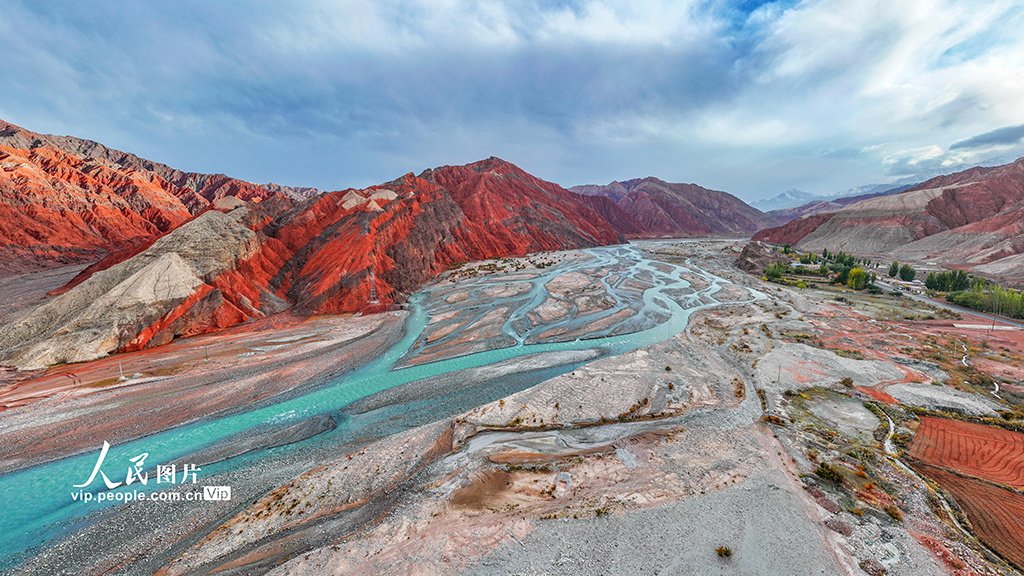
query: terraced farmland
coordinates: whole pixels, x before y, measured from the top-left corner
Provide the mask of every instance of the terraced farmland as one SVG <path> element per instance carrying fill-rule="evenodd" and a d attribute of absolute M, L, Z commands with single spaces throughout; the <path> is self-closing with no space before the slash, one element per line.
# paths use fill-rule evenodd
<path fill-rule="evenodd" d="M 923 417 L 910 452 L 910 458 L 922 463 L 959 472 L 963 474 L 1018 489 L 1024 489 L 1024 435 L 999 428 L 947 419 Z"/>
<path fill-rule="evenodd" d="M 966 514 L 976 534 L 987 546 L 1020 568 L 1024 568 L 1024 496 L 981 480 L 965 477 L 940 468 L 919 463 L 912 466 L 919 472 L 934 480 L 945 490 L 951 494 Z"/>

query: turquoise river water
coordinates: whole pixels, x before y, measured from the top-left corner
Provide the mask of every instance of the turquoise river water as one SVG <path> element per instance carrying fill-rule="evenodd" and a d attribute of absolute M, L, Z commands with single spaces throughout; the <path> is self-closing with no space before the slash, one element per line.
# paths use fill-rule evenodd
<path fill-rule="evenodd" d="M 726 281 L 693 266 L 687 267 L 650 260 L 639 245 L 625 245 L 586 249 L 589 259 L 572 261 L 542 270 L 526 296 L 519 296 L 502 332 L 515 340 L 516 345 L 410 367 L 396 368 L 403 356 L 420 346 L 421 335 L 430 317 L 429 296 L 433 287 L 413 295 L 404 337 L 374 360 L 309 393 L 256 409 L 176 428 L 109 448 L 103 468 L 114 482 L 122 481 L 130 458 L 148 452 L 144 467 L 151 472 L 147 486 L 136 483 L 113 490 L 155 490 L 169 487 L 154 483 L 154 465 L 181 461 L 186 456 L 258 427 L 304 419 L 320 414 L 336 412 L 352 402 L 380 391 L 426 378 L 492 364 L 534 353 L 599 349 L 603 355 L 620 354 L 670 338 L 685 329 L 694 311 L 718 304 L 713 296 Z M 88 480 L 99 454 L 98 450 L 0 476 L 0 571 L 12 569 L 44 546 L 80 529 L 95 512 L 122 502 L 97 502 L 95 496 L 107 490 L 99 476 L 84 490 L 72 486 Z M 614 266 L 618 281 L 604 281 L 609 295 L 621 304 L 627 301 L 625 291 L 618 288 L 622 278 L 642 277 L 655 285 L 643 293 L 642 304 L 634 318 L 650 318 L 643 329 L 629 334 L 603 335 L 568 342 L 526 343 L 529 330 L 523 329 L 525 313 L 546 299 L 545 284 L 560 273 Z M 710 284 L 697 292 L 681 276 L 688 273 L 703 277 Z M 223 471 L 250 461 L 253 456 L 219 463 L 216 469 Z M 71 498 L 75 494 L 93 494 L 91 503 Z M 571 318 L 566 320 L 571 328 L 581 321 Z M 617 307 L 600 314 L 613 314 Z"/>

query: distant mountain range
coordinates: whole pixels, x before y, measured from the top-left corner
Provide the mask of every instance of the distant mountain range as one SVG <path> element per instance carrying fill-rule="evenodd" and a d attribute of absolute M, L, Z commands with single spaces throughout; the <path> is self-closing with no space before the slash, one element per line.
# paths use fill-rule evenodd
<path fill-rule="evenodd" d="M 817 195 L 797 189 L 790 189 L 771 198 L 763 199 L 750 203 L 751 206 L 765 212 L 790 208 L 821 200 L 826 197 Z"/>
<path fill-rule="evenodd" d="M 834 211 L 808 214 L 778 227 L 762 230 L 755 235 L 755 239 L 778 243 L 789 243 L 801 249 L 817 251 L 824 249 L 865 254 L 875 254 L 905 260 L 932 262 L 943 266 L 964 268 L 1017 283 L 1024 281 L 1024 157 L 1010 164 L 994 167 L 977 167 L 953 174 L 933 178 L 903 192 L 860 200 Z"/>
<path fill-rule="evenodd" d="M 973 164 L 962 164 L 919 171 L 912 175 L 903 177 L 888 183 L 864 185 L 829 194 L 814 194 L 793 188 L 770 198 L 755 201 L 749 204 L 758 209 L 784 221 L 814 212 L 836 209 L 851 204 L 851 199 L 859 200 L 902 192 L 927 180 L 937 177 L 964 171 L 976 167 L 993 167 L 1009 163 L 1014 159 L 1001 157 L 988 158 L 981 162 Z"/>
<path fill-rule="evenodd" d="M 848 196 L 838 196 L 810 202 L 790 208 L 773 210 L 767 213 L 778 225 L 806 215 L 822 212 L 829 212 L 838 210 L 846 206 L 865 199 L 896 194 L 911 188 L 914 184 L 909 184 L 887 189 L 885 185 L 875 185 L 859 187 L 850 191 L 867 190 L 866 192 Z"/>
<path fill-rule="evenodd" d="M 837 209 L 850 203 L 850 199 L 863 199 L 896 193 L 909 189 L 929 178 L 914 176 L 907 178 L 903 178 L 887 184 L 874 184 L 864 185 L 827 195 L 812 194 L 798 189 L 791 189 L 771 198 L 755 201 L 750 205 L 775 217 L 786 220 L 806 214 L 825 209 Z"/>
<path fill-rule="evenodd" d="M 1019 274 L 1023 267 L 1022 161 L 999 168 L 977 168 L 928 182 L 909 191 L 888 190 L 847 198 L 834 198 L 766 214 L 727 193 L 689 184 L 670 183 L 651 177 L 567 190 L 495 157 L 462 166 L 442 166 L 371 187 L 328 192 L 270 184 L 258 185 L 225 176 L 185 172 L 83 139 L 36 134 L 0 120 L 0 277 L 76 264 L 88 265 L 78 276 L 46 298 L 0 318 L 0 362 L 27 369 L 91 359 L 111 353 L 157 346 L 177 337 L 211 332 L 288 309 L 301 314 L 353 312 L 386 309 L 453 264 L 473 260 L 620 243 L 631 237 L 719 235 L 756 237 L 805 247 L 856 252 L 888 252 L 970 266 L 990 274 Z M 375 285 L 379 303 L 371 301 L 371 284 Z M 791 218 L 785 226 L 761 230 Z"/>

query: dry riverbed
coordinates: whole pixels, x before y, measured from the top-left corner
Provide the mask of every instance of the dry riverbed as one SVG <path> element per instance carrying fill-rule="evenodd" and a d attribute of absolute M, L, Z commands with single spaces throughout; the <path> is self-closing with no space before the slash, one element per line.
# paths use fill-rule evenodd
<path fill-rule="evenodd" d="M 597 359 L 537 385 L 441 420 L 362 444 L 313 467 L 281 471 L 282 482 L 234 510 L 203 516 L 203 531 L 180 535 L 173 559 L 145 572 L 115 566 L 124 573 L 195 574 L 736 574 L 1019 574 L 976 539 L 953 501 L 905 463 L 921 410 L 933 414 L 950 407 L 990 415 L 1021 409 L 1017 373 L 1024 346 L 1017 333 L 999 330 L 989 341 L 953 325 L 974 320 L 934 317 L 892 297 L 841 299 L 828 290 L 782 288 L 743 273 L 732 264 L 740 246 L 718 241 L 646 244 L 652 257 L 679 264 L 690 262 L 728 281 L 717 296 L 724 304 L 695 313 L 687 330 L 670 339 L 623 355 Z M 447 358 L 457 346 L 494 344 L 496 319 L 483 310 L 470 314 L 453 308 L 432 319 L 423 355 Z M 467 267 L 452 276 L 441 297 L 446 304 L 472 303 L 458 284 L 506 274 L 508 282 L 485 288 L 515 298 L 538 265 L 584 258 L 577 252 Z M 421 381 L 364 399 L 366 409 L 419 400 L 452 383 Z M 562 279 L 548 289 L 575 305 L 577 314 L 600 307 L 579 298 L 594 290 L 593 277 L 583 274 Z M 389 322 L 338 342 L 358 343 L 395 329 Z M 501 377 L 501 365 L 478 368 Z M 641 294 L 644 279 L 627 279 Z M 707 282 L 693 275 L 695 290 Z"/>
<path fill-rule="evenodd" d="M 935 491 L 884 448 L 885 413 L 869 407 L 892 386 L 928 385 L 942 373 L 942 364 L 866 351 L 855 354 L 830 337 L 852 325 L 865 323 L 877 332 L 901 334 L 899 328 L 876 325 L 854 307 L 796 291 L 780 290 L 736 271 L 721 242 L 655 247 L 659 256 L 671 259 L 701 258 L 699 265 L 734 282 L 721 299 L 744 302 L 755 290 L 769 297 L 750 303 L 726 304 L 695 315 L 687 331 L 667 341 L 623 355 L 601 359 L 450 420 L 411 430 L 302 475 L 237 515 L 166 567 L 166 575 L 204 573 L 224 567 L 221 558 L 242 547 L 254 559 L 284 544 L 275 535 L 390 497 L 392 507 L 376 520 L 321 547 L 279 559 L 270 574 L 543 574 L 650 573 L 795 574 L 1014 574 L 1011 567 L 964 538 L 935 507 Z M 820 471 L 822 463 L 838 471 L 839 480 Z M 851 343 L 868 336 L 846 331 Z"/>

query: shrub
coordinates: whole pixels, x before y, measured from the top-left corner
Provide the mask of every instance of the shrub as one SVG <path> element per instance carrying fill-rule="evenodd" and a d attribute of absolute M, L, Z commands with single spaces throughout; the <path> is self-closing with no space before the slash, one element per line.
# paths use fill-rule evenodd
<path fill-rule="evenodd" d="M 726 546 L 721 546 L 716 549 L 717 556 L 724 558 L 728 558 L 732 556 L 732 551 L 730 547 Z"/>
<path fill-rule="evenodd" d="M 902 522 L 903 520 L 903 516 L 900 510 L 896 506 L 892 505 L 884 506 L 884 511 L 891 517 L 895 520 Z"/>
<path fill-rule="evenodd" d="M 814 471 L 814 474 L 827 481 L 840 485 L 844 483 L 845 479 L 841 471 L 836 467 L 826 462 L 821 462 Z"/>

